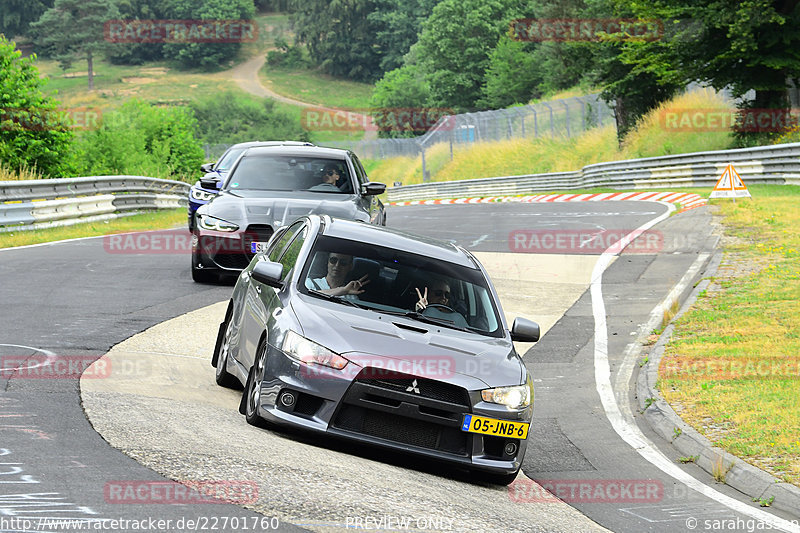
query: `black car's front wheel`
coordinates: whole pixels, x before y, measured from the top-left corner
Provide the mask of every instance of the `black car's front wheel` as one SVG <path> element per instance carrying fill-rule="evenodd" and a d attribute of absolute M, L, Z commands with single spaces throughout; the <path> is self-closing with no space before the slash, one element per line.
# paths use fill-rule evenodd
<path fill-rule="evenodd" d="M 258 408 L 260 404 L 260 396 L 267 351 L 267 343 L 265 339 L 257 352 L 258 354 L 250 371 L 244 393 L 244 412 L 246 420 L 249 424 L 259 427 L 264 427 L 267 423 L 258 413 Z"/>

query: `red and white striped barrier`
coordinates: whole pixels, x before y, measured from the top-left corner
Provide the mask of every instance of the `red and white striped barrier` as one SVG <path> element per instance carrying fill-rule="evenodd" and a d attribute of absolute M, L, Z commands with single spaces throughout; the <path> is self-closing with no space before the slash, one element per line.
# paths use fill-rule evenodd
<path fill-rule="evenodd" d="M 509 202 L 535 203 L 544 202 L 602 201 L 659 201 L 673 203 L 680 206 L 680 212 L 686 211 L 707 204 L 707 199 L 695 193 L 665 192 L 619 192 L 621 193 L 567 194 L 548 194 L 521 196 L 500 196 L 426 200 L 422 201 L 413 201 L 391 202 L 387 205 L 394 206 L 427 205 L 444 205 L 482 203 Z"/>

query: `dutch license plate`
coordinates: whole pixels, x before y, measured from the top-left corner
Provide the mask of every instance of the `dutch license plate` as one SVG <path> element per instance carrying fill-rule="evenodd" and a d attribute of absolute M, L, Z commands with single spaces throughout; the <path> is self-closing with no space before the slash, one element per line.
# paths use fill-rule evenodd
<path fill-rule="evenodd" d="M 251 253 L 253 254 L 266 252 L 267 248 L 267 242 L 252 242 L 251 245 Z"/>
<path fill-rule="evenodd" d="M 461 427 L 462 431 L 504 437 L 514 438 L 523 440 L 527 438 L 528 431 L 529 427 L 528 423 L 496 419 L 467 414 Z"/>

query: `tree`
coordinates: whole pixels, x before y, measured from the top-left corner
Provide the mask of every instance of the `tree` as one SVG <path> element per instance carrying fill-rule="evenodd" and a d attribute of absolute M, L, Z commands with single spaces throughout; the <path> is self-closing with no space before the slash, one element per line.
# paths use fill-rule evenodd
<path fill-rule="evenodd" d="M 2 0 L 2 10 L 0 10 L 0 32 L 10 37 L 23 35 L 27 35 L 29 30 L 29 25 L 34 22 L 49 8 L 53 6 L 53 0 Z"/>
<path fill-rule="evenodd" d="M 425 79 L 414 64 L 407 64 L 400 68 L 387 72 L 382 79 L 377 82 L 369 105 L 375 110 L 374 116 L 381 137 L 404 137 L 418 135 L 425 132 L 418 131 L 407 121 L 398 123 L 395 117 L 403 117 L 409 120 L 414 113 L 423 113 L 430 97 L 430 90 Z M 409 113 L 400 113 L 400 111 L 409 111 Z"/>
<path fill-rule="evenodd" d="M 292 19 L 296 32 L 297 41 L 303 43 L 307 46 L 312 61 L 321 66 L 324 71 L 332 75 L 363 81 L 373 81 L 380 76 L 380 66 L 381 54 L 376 42 L 376 28 L 369 22 L 368 15 L 376 10 L 376 0 L 293 0 L 292 6 L 295 10 Z"/>
<path fill-rule="evenodd" d="M 248 20 L 254 18 L 255 12 L 253 0 L 207 0 L 200 2 L 193 0 L 167 0 L 162 3 L 165 18 L 184 20 Z M 175 59 L 187 68 L 200 67 L 206 69 L 218 68 L 226 62 L 232 60 L 241 48 L 241 42 L 226 42 L 222 43 L 204 42 L 191 42 L 189 43 L 168 43 L 163 46 L 164 57 L 168 59 Z"/>
<path fill-rule="evenodd" d="M 490 56 L 489 63 L 485 77 L 482 97 L 478 106 L 493 109 L 503 108 L 513 104 L 526 104 L 533 98 L 541 95 L 537 87 L 545 81 L 542 71 L 536 68 L 536 59 L 531 52 L 528 44 L 503 36 Z"/>
<path fill-rule="evenodd" d="M 797 1 L 773 0 L 746 0 L 738 2 L 727 2 L 723 0 L 661 0 L 655 3 L 615 1 L 628 7 L 639 17 L 663 20 L 665 27 L 664 38 L 652 42 L 628 43 L 623 50 L 623 60 L 663 81 L 684 84 L 694 81 L 706 83 L 718 90 L 730 88 L 734 97 L 741 97 L 752 88 L 755 92 L 755 99 L 742 105 L 746 108 L 769 109 L 779 112 L 788 108 L 787 81 L 800 79 L 800 8 Z"/>
<path fill-rule="evenodd" d="M 42 89 L 44 83 L 34 65 L 35 56 L 21 59 L 21 53 L 15 50 L 15 45 L 0 34 L 0 161 L 13 170 L 35 167 L 44 174 L 59 176 L 71 172 L 69 152 L 73 135 L 66 120 L 62 118 L 58 110 L 58 102 L 44 95 Z"/>
<path fill-rule="evenodd" d="M 474 107 L 479 100 L 486 71 L 489 65 L 489 57 L 500 38 L 508 29 L 509 22 L 522 14 L 521 3 L 516 0 L 442 0 L 433 10 L 432 15 L 425 21 L 417 46 L 417 55 L 420 69 L 425 75 L 430 86 L 432 105 L 468 109 Z"/>
<path fill-rule="evenodd" d="M 113 0 L 56 0 L 54 6 L 46 11 L 37 22 L 31 25 L 37 35 L 37 42 L 48 50 L 60 63 L 63 68 L 68 68 L 75 59 L 87 59 L 88 91 L 94 90 L 94 78 L 93 61 L 96 54 L 109 48 L 110 43 L 105 40 L 104 25 L 107 21 L 119 18 L 119 13 Z"/>
<path fill-rule="evenodd" d="M 380 70 L 385 73 L 403 65 L 403 57 L 417 41 L 424 21 L 430 16 L 434 7 L 440 0 L 375 0 L 375 10 L 367 15 L 369 23 L 374 27 L 375 42 L 380 54 Z"/>

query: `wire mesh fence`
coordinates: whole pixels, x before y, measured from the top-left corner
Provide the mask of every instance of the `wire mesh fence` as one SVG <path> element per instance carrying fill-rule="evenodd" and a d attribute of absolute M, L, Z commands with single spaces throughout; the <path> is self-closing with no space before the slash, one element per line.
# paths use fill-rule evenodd
<path fill-rule="evenodd" d="M 422 157 L 423 182 L 430 180 L 430 171 L 425 159 L 427 150 L 436 145 L 448 144 L 452 160 L 454 148 L 478 142 L 497 141 L 516 138 L 557 137 L 569 138 L 592 128 L 615 123 L 613 110 L 596 94 L 586 96 L 561 99 L 505 109 L 444 116 L 425 134 L 414 138 L 390 138 L 354 141 L 328 141 L 321 143 L 326 146 L 350 149 L 363 159 L 384 159 L 401 156 Z M 207 160 L 217 159 L 230 144 L 204 145 Z"/>
<path fill-rule="evenodd" d="M 401 156 L 422 156 L 423 180 L 428 181 L 431 176 L 425 160 L 425 152 L 433 146 L 444 143 L 449 144 L 451 160 L 454 147 L 479 142 L 504 140 L 513 138 L 558 137 L 568 138 L 595 127 L 615 123 L 613 110 L 596 94 L 579 97 L 574 97 L 505 109 L 453 115 L 443 117 L 424 135 L 412 138 L 325 142 L 329 146 L 351 149 L 364 159 L 383 159 Z"/>

